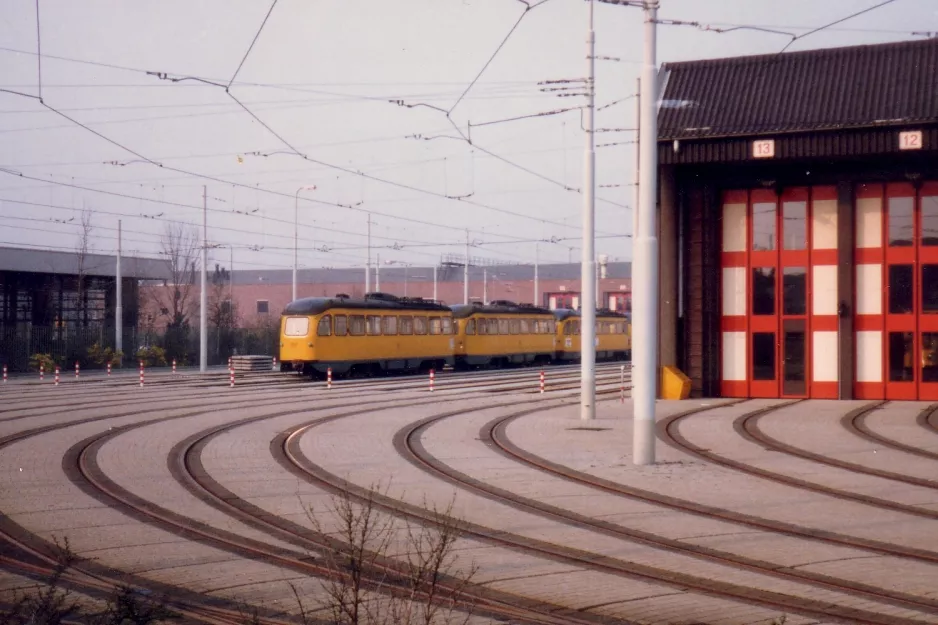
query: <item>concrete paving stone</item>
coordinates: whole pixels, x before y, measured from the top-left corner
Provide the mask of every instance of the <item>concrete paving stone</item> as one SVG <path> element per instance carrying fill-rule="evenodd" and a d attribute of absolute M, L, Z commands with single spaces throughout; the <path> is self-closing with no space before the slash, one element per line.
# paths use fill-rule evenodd
<path fill-rule="evenodd" d="M 533 538 L 639 563 L 667 568 L 706 578 L 759 587 L 804 596 L 817 596 L 844 605 L 863 605 L 851 597 L 827 590 L 816 590 L 805 584 L 769 578 L 719 565 L 593 533 L 585 530 L 560 525 L 482 498 L 466 492 L 460 492 L 456 502 L 456 512 L 466 520 L 497 528 L 510 527 L 512 532 Z M 306 439 L 315 438 L 316 430 L 312 430 L 301 442 L 308 454 L 318 453 L 327 468 L 331 468 L 327 449 Z M 386 459 L 385 471 L 417 471 L 404 460 L 385 454 Z M 394 431 L 384 430 L 376 425 L 366 437 L 380 442 L 391 440 Z M 356 432 L 355 417 L 351 417 L 347 423 L 335 422 L 322 427 L 327 430 L 346 428 Z M 400 426 L 389 421 L 382 421 L 381 426 Z M 428 475 L 428 492 L 435 486 Z M 395 497 L 408 499 L 406 495 L 395 493 Z M 479 512 L 481 507 L 486 508 L 484 515 Z M 480 414 L 479 419 L 484 418 L 490 415 Z M 361 478 L 356 476 L 356 482 L 361 483 Z"/>
<path fill-rule="evenodd" d="M 840 532 L 912 547 L 933 544 L 933 522 L 856 503 L 840 500 L 693 460 L 687 461 L 688 456 L 658 442 L 657 447 L 660 466 L 640 467 L 631 464 L 628 451 L 631 445 L 631 423 L 621 423 L 618 428 L 611 420 L 598 420 L 614 428 L 611 436 L 592 439 L 589 448 L 570 444 L 565 429 L 567 419 L 548 413 L 539 416 L 540 428 L 531 427 L 529 416 L 513 422 L 507 430 L 509 438 L 522 448 L 560 464 L 623 484 L 699 503 L 803 526 Z M 730 424 L 736 416 L 771 402 L 755 402 L 719 409 L 719 415 L 708 418 Z M 687 423 L 696 423 L 695 434 L 709 431 L 715 445 L 723 439 L 742 441 L 739 437 L 716 435 L 715 431 L 732 431 L 704 421 L 700 414 Z M 552 429 L 542 426 L 552 423 Z"/>
<path fill-rule="evenodd" d="M 845 412 L 836 402 L 814 402 L 805 412 L 789 410 L 766 414 L 759 422 L 760 429 L 773 438 L 801 449 L 870 468 L 893 472 L 927 480 L 936 480 L 935 461 L 891 448 L 865 439 L 845 430 L 839 421 Z M 885 404 L 874 412 L 896 415 L 893 418 L 914 424 L 916 417 L 922 409 L 930 405 L 926 402 L 902 402 Z"/>
<path fill-rule="evenodd" d="M 931 434 L 916 423 L 917 416 L 924 408 L 931 405 L 920 402 L 890 402 L 884 406 L 876 409 L 867 414 L 865 421 L 867 427 L 876 433 L 903 444 L 938 454 L 938 434 Z"/>

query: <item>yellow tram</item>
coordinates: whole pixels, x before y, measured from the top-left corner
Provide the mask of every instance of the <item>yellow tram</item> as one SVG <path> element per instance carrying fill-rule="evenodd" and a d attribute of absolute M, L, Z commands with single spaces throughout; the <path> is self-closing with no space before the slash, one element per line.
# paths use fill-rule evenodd
<path fill-rule="evenodd" d="M 607 309 L 598 309 L 596 313 L 596 360 L 627 359 L 631 354 L 631 327 L 627 316 Z M 581 320 L 579 312 L 568 309 L 553 310 L 556 321 L 556 347 L 554 359 L 558 361 L 571 361 L 580 359 L 581 345 Z"/>
<path fill-rule="evenodd" d="M 495 366 L 551 361 L 555 349 L 554 318 L 550 310 L 526 304 L 518 304 L 504 300 L 496 300 L 487 305 L 480 304 L 460 305 L 451 307 L 456 325 L 456 344 L 454 354 L 454 366 L 458 369 L 485 366 Z"/>
<path fill-rule="evenodd" d="M 452 310 L 440 303 L 416 298 L 399 298 L 390 294 L 372 293 L 359 300 L 342 295 L 331 298 L 308 298 L 296 300 L 285 307 L 281 320 L 280 357 L 282 371 L 294 370 L 307 375 L 322 377 L 330 367 L 336 376 L 353 372 L 371 374 L 385 371 L 442 369 L 445 364 L 452 364 L 455 340 Z"/>

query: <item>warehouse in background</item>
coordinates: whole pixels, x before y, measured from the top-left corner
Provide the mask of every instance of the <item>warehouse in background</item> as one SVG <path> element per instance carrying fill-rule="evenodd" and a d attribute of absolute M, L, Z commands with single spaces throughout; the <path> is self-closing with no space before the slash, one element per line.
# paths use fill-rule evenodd
<path fill-rule="evenodd" d="M 938 39 L 919 41 L 662 65 L 662 97 L 659 118 L 660 211 L 661 221 L 660 363 L 679 366 L 690 376 L 695 396 L 938 399 Z"/>

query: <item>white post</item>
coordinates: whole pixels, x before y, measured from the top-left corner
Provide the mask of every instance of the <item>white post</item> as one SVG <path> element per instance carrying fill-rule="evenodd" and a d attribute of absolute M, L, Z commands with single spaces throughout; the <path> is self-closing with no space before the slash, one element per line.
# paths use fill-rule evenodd
<path fill-rule="evenodd" d="M 406 298 L 408 295 L 408 265 L 404 264 L 404 297 Z"/>
<path fill-rule="evenodd" d="M 367 258 L 365 276 L 365 293 L 370 292 L 370 282 L 371 260 L 371 215 L 369 211 L 368 215 L 367 228 Z"/>
<path fill-rule="evenodd" d="M 634 298 L 633 303 L 633 461 L 637 466 L 655 463 L 655 403 L 657 392 L 657 356 L 658 334 L 657 305 L 658 277 L 658 248 L 656 214 L 657 178 L 657 161 L 656 24 L 657 2 L 646 2 L 644 6 L 645 20 L 645 41 L 641 88 L 640 167 L 641 178 L 638 229 L 634 238 L 633 273 L 637 278 L 633 287 Z"/>
<path fill-rule="evenodd" d="M 438 288 L 437 271 L 437 267 L 438 266 L 434 265 L 433 270 L 433 300 L 436 301 L 438 300 Z"/>
<path fill-rule="evenodd" d="M 487 268 L 483 267 L 483 296 L 482 302 L 485 306 L 488 304 L 487 273 Z"/>
<path fill-rule="evenodd" d="M 534 306 L 541 306 L 539 287 L 539 242 L 536 242 L 535 251 L 534 278 L 534 298 L 532 302 Z"/>
<path fill-rule="evenodd" d="M 207 370 L 207 296 L 207 253 L 208 246 L 207 239 L 207 187 L 203 185 L 203 229 L 201 263 L 200 317 L 200 372 L 206 372 Z"/>
<path fill-rule="evenodd" d="M 229 281 L 229 316 L 233 321 L 233 245 L 230 246 Z"/>
<path fill-rule="evenodd" d="M 375 288 L 376 292 L 380 292 L 380 269 L 381 267 L 380 254 L 376 254 L 375 277 Z"/>
<path fill-rule="evenodd" d="M 296 190 L 295 199 L 294 226 L 293 249 L 292 286 L 291 302 L 297 300 L 298 263 L 298 197 L 299 193 L 302 189 L 302 187 Z"/>
<path fill-rule="evenodd" d="M 464 265 L 464 304 L 469 305 L 469 262 L 470 246 L 469 231 L 467 228 L 466 233 L 466 249 L 465 251 L 466 255 Z"/>
<path fill-rule="evenodd" d="M 588 25 L 587 48 L 588 73 L 587 86 L 587 104 L 584 114 L 586 130 L 583 225 L 583 245 L 581 263 L 581 397 L 581 420 L 591 420 L 595 418 L 596 297 L 594 240 L 595 234 L 595 136 L 594 132 L 595 56 L 595 34 L 593 28 L 593 17 L 594 1 L 590 0 L 588 4 Z"/>
<path fill-rule="evenodd" d="M 123 352 L 122 337 L 123 315 L 122 297 L 123 299 L 122 278 L 121 264 L 122 248 L 122 221 L 118 219 L 118 236 L 117 245 L 116 268 L 115 274 L 116 282 L 115 305 L 115 351 L 119 352 Z"/>

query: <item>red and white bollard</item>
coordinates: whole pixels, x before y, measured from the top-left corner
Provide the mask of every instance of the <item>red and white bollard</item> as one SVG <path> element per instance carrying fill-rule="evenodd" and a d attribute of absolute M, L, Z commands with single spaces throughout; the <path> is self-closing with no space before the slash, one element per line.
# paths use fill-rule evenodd
<path fill-rule="evenodd" d="M 228 363 L 228 368 L 231 369 L 232 367 L 232 358 L 233 357 L 229 356 Z"/>
<path fill-rule="evenodd" d="M 435 375 L 435 371 L 434 369 L 430 369 L 429 376 L 429 388 L 430 392 L 434 392 Z"/>
<path fill-rule="evenodd" d="M 275 372 L 277 369 L 277 358 L 278 357 L 274 356 L 272 361 L 273 365 L 272 368 Z"/>
<path fill-rule="evenodd" d="M 59 385 L 60 377 L 60 370 L 58 366 L 56 366 L 54 374 L 54 385 L 57 386 Z"/>
<path fill-rule="evenodd" d="M 539 392 L 543 394 L 545 391 L 545 373 L 542 369 L 539 374 Z"/>
<path fill-rule="evenodd" d="M 332 370 L 330 366 L 328 369 L 327 367 L 327 389 L 331 389 L 332 387 Z"/>
<path fill-rule="evenodd" d="M 8 375 L 8 370 L 6 365 L 3 365 L 2 369 L 2 373 L 3 383 L 5 384 L 7 383 Z"/>
<path fill-rule="evenodd" d="M 234 388 L 235 384 L 235 372 L 233 367 L 229 367 L 229 374 L 230 388 Z"/>
<path fill-rule="evenodd" d="M 107 376 L 110 377 L 111 375 L 112 366 L 111 362 L 108 362 L 107 365 Z"/>
<path fill-rule="evenodd" d="M 80 375 L 80 366 L 78 361 L 76 361 L 75 366 L 75 376 L 77 379 Z"/>
<path fill-rule="evenodd" d="M 140 360 L 139 363 L 139 384 L 141 388 L 144 386 L 144 364 L 142 360 Z"/>
<path fill-rule="evenodd" d="M 176 359 L 173 359 L 172 364 L 172 374 L 176 374 L 176 370 L 177 364 Z"/>
<path fill-rule="evenodd" d="M 44 380 L 44 364 L 40 364 L 39 371 L 40 382 Z"/>

